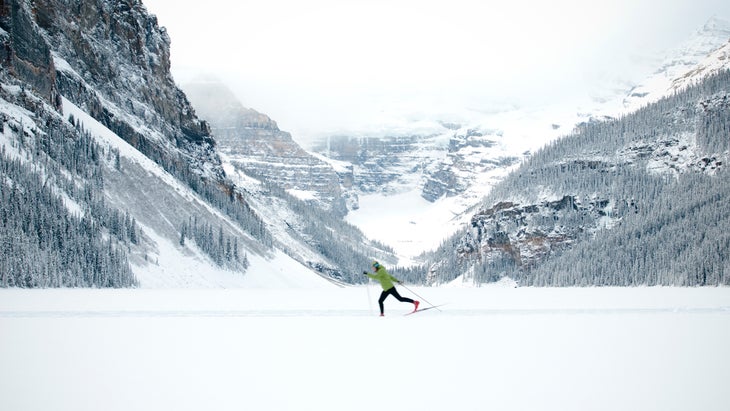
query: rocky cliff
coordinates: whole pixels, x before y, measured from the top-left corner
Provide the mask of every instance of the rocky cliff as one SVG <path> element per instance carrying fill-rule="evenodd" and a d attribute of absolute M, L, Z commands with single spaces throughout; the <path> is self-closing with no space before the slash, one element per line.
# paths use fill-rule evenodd
<path fill-rule="evenodd" d="M 598 230 L 615 224 L 615 216 L 620 214 L 613 203 L 607 199 L 596 198 L 582 199 L 572 196 L 565 196 L 561 199 L 554 201 L 543 201 L 533 204 L 519 204 L 511 202 L 500 202 L 489 208 L 474 214 L 471 220 L 471 229 L 461 244 L 455 251 L 465 259 L 477 254 L 482 259 L 494 262 L 500 262 L 506 266 L 515 266 L 522 270 L 529 270 L 553 254 L 570 247 L 575 242 L 590 236 Z"/>
<path fill-rule="evenodd" d="M 431 203 L 443 197 L 465 196 L 465 203 L 474 204 L 474 198 L 479 199 L 506 171 L 520 162 L 528 153 L 510 146 L 500 130 L 465 127 L 457 124 L 443 124 L 442 128 L 427 134 L 395 135 L 391 136 L 332 136 L 312 147 L 315 151 L 326 157 L 353 164 L 353 189 L 356 193 L 365 194 L 378 193 L 388 195 L 414 190 L 420 191 L 422 197 Z"/>
<path fill-rule="evenodd" d="M 312 200 L 322 208 L 333 210 L 343 215 L 347 212 L 342 189 L 347 189 L 351 181 L 351 169 L 335 170 L 331 164 L 309 153 L 293 140 L 290 133 L 280 130 L 276 122 L 267 116 L 252 109 L 243 107 L 231 91 L 223 84 L 214 80 L 189 83 L 183 87 L 200 116 L 210 122 L 220 151 L 227 156 L 228 161 L 240 171 L 266 182 L 270 182 L 290 191 L 294 195 L 306 200 Z"/>
<path fill-rule="evenodd" d="M 493 281 L 507 275 L 529 284 L 552 285 L 691 285 L 726 284 L 730 279 L 727 275 L 728 260 L 724 257 L 729 243 L 725 234 L 730 218 L 725 202 L 729 194 L 726 163 L 730 160 L 728 133 L 730 129 L 730 72 L 722 70 L 715 75 L 695 81 L 693 85 L 621 119 L 583 125 L 573 134 L 539 151 L 499 184 L 487 198 L 481 210 L 472 216 L 470 227 L 447 242 L 432 265 L 430 281 L 451 281 L 450 273 L 461 271 L 476 282 Z"/>
<path fill-rule="evenodd" d="M 474 186 L 479 184 L 479 176 L 485 176 L 495 171 L 505 170 L 519 163 L 528 153 L 509 152 L 501 145 L 502 136 L 498 130 L 492 130 L 482 131 L 478 129 L 463 128 L 455 131 L 449 141 L 445 159 L 441 160 L 437 165 L 428 171 L 422 190 L 422 197 L 432 202 L 444 196 L 451 197 L 464 193 L 469 190 L 476 191 Z"/>
<path fill-rule="evenodd" d="M 344 135 L 330 137 L 315 146 L 314 150 L 328 158 L 352 164 L 353 170 L 353 187 L 357 192 L 367 194 L 376 192 L 391 193 L 396 192 L 411 179 L 416 178 L 423 172 L 424 165 L 431 162 L 430 156 L 423 149 L 429 138 L 417 135 L 409 136 L 375 137 L 353 137 Z"/>
<path fill-rule="evenodd" d="M 58 0 L 40 0 L 29 2 L 11 0 L 3 8 L 3 28 L 6 32 L 6 59 L 10 57 L 10 67 L 60 108 L 59 93 L 85 110 L 101 123 L 119 135 L 136 148 L 178 176 L 194 175 L 220 182 L 224 174 L 214 150 L 214 142 L 207 124 L 200 121 L 183 93 L 175 84 L 170 74 L 170 41 L 164 29 L 159 27 L 155 17 L 149 15 L 140 0 L 86 0 L 70 3 Z"/>

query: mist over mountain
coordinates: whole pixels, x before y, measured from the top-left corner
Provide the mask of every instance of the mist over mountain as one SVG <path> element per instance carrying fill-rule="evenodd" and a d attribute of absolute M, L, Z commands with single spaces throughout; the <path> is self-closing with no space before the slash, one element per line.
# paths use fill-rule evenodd
<path fill-rule="evenodd" d="M 219 151 L 224 154 L 228 162 L 247 174 L 282 187 L 294 195 L 305 200 L 314 200 L 321 207 L 344 215 L 347 211 L 343 191 L 348 189 L 348 182 L 352 179 L 351 170 L 338 171 L 330 164 L 304 150 L 300 145 L 293 140 L 291 134 L 280 130 L 275 121 L 252 109 L 243 107 L 230 90 L 220 81 L 210 80 L 189 83 L 183 86 L 194 105 L 198 114 L 209 121 L 218 144 Z"/>
<path fill-rule="evenodd" d="M 655 101 L 691 84 L 686 81 L 697 81 L 702 78 L 696 71 L 708 66 L 720 68 L 725 64 L 721 62 L 718 67 L 717 61 L 721 61 L 721 56 L 711 57 L 710 54 L 716 52 L 726 44 L 730 38 L 730 22 L 718 17 L 711 17 L 703 27 L 699 29 L 689 38 L 670 51 L 657 62 L 655 68 L 649 76 L 638 84 L 634 85 L 623 99 L 622 104 L 626 112 L 635 111 L 648 102 Z M 712 70 L 707 70 L 704 75 L 712 74 Z M 715 64 L 707 62 L 714 59 Z"/>

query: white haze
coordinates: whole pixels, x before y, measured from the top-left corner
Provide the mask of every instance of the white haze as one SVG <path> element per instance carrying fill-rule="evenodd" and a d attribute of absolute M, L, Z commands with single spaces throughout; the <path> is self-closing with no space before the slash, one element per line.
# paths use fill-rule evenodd
<path fill-rule="evenodd" d="M 730 2 L 716 0 L 682 1 L 522 1 L 517 2 L 457 0 L 446 3 L 433 1 L 359 1 L 317 0 L 304 2 L 280 0 L 242 1 L 144 0 L 150 12 L 157 15 L 161 26 L 167 27 L 172 41 L 172 70 L 178 82 L 184 82 L 200 72 L 213 73 L 233 85 L 245 105 L 268 114 L 299 140 L 340 130 L 380 129 L 420 120 L 466 121 L 482 113 L 514 106 L 535 106 L 567 100 L 591 99 L 606 84 L 636 80 L 649 73 L 639 72 L 642 60 L 685 39 L 713 16 L 730 16 Z"/>

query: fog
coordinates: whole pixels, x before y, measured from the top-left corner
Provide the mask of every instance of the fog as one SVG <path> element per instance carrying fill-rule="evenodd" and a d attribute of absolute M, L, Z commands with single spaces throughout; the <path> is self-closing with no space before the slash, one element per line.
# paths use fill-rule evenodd
<path fill-rule="evenodd" d="M 646 64 L 702 27 L 710 17 L 730 17 L 730 2 L 710 0 L 690 1 L 647 1 L 619 0 L 611 2 L 558 0 L 550 2 L 453 0 L 449 2 L 396 0 L 392 1 L 315 0 L 304 2 L 280 0 L 239 1 L 143 0 L 149 11 L 158 16 L 159 24 L 167 29 L 171 39 L 172 70 L 177 82 L 183 84 L 201 73 L 214 74 L 231 86 L 245 105 L 267 114 L 279 123 L 279 127 L 303 138 L 344 130 L 354 130 L 427 118 L 453 122 L 505 107 L 537 106 L 559 102 L 600 98 L 608 89 L 630 84 L 648 74 Z"/>

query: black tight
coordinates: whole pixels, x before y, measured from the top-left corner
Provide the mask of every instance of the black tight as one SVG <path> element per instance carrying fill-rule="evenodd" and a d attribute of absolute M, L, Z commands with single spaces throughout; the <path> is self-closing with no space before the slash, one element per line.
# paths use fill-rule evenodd
<path fill-rule="evenodd" d="M 397 291 L 395 287 L 382 291 L 382 292 L 378 301 L 380 309 L 380 313 L 383 314 L 384 312 L 384 301 L 389 295 L 393 295 L 398 301 L 403 302 L 414 303 L 414 300 L 406 297 L 402 297 Z"/>

